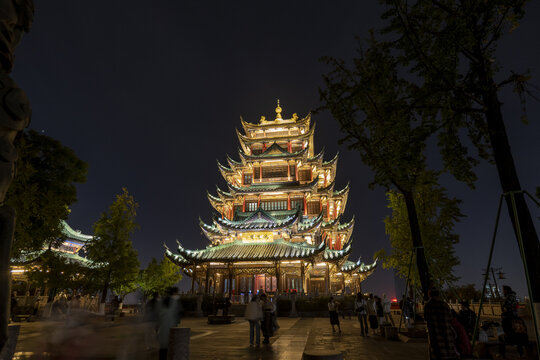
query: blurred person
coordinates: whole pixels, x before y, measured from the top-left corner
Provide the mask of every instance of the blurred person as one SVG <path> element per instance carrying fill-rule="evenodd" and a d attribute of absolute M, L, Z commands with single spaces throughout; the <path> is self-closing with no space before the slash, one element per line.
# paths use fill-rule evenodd
<path fill-rule="evenodd" d="M 339 303 L 335 301 L 332 295 L 329 299 L 328 306 L 330 321 L 330 325 L 331 323 L 333 333 L 335 333 L 336 332 L 335 327 L 337 325 L 340 334 L 342 333 L 340 325 L 338 313 Z"/>
<path fill-rule="evenodd" d="M 367 313 L 366 306 L 367 308 L 367 303 L 364 297 L 361 293 L 357 293 L 357 298 L 354 304 L 354 311 L 356 312 L 361 329 L 361 335 L 364 336 L 369 336 L 368 334 Z"/>
<path fill-rule="evenodd" d="M 159 292 L 153 292 L 150 299 L 146 303 L 144 307 L 143 322 L 147 323 L 146 324 L 145 331 L 145 337 L 146 349 L 148 350 L 152 349 L 157 341 L 157 336 L 159 328 L 158 324 L 159 316 Z"/>
<path fill-rule="evenodd" d="M 387 298 L 386 294 L 383 294 L 383 300 L 382 298 L 383 308 L 383 312 L 385 321 L 393 326 L 395 326 L 395 324 L 393 318 L 391 314 L 391 303 L 389 299 Z"/>
<path fill-rule="evenodd" d="M 255 342 L 256 346 L 260 346 L 260 322 L 263 318 L 263 314 L 262 307 L 257 296 L 255 294 L 251 300 L 246 307 L 245 318 L 249 322 L 250 328 L 250 346 L 254 346 L 254 338 L 256 334 L 256 340 Z"/>
<path fill-rule="evenodd" d="M 455 341 L 456 337 L 451 325 L 452 319 L 452 315 L 448 304 L 440 298 L 440 294 L 438 289 L 431 289 L 428 294 L 429 299 L 424 308 L 424 314 L 427 324 L 430 359 L 435 360 L 455 360 L 459 358 L 455 345 Z"/>
<path fill-rule="evenodd" d="M 161 301 L 159 305 L 158 319 L 159 329 L 158 327 L 159 353 L 159 360 L 166 360 L 168 352 L 170 329 L 179 325 L 182 308 L 178 292 L 178 288 L 174 287 L 169 288 L 165 297 Z"/>

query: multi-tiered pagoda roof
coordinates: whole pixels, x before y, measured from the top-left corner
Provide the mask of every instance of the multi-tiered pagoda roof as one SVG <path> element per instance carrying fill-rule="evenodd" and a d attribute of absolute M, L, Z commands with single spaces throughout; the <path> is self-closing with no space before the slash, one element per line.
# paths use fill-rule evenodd
<path fill-rule="evenodd" d="M 277 278 L 277 288 L 294 284 L 294 271 L 282 270 L 294 263 L 299 270 L 295 275 L 302 276 L 302 291 L 306 285 L 304 277 L 307 269 L 311 280 L 316 282 L 320 266 L 326 266 L 326 285 L 329 290 L 331 282 L 342 276 L 341 281 L 346 276 L 364 279 L 374 270 L 376 263 L 365 265 L 361 261 L 353 262 L 348 260 L 352 247 L 353 218 L 348 220 L 343 217 L 349 194 L 349 184 L 342 188 L 336 188 L 337 154 L 330 161 L 324 161 L 324 149 L 316 154 L 314 143 L 315 124 L 311 124 L 311 115 L 300 118 L 295 114 L 289 119 L 282 119 L 282 110 L 278 103 L 275 120 L 269 120 L 262 116 L 257 125 L 240 119 L 244 134 L 237 130 L 240 146 L 238 151 L 239 161 L 227 156 L 226 166 L 218 161 L 218 168 L 226 183 L 226 189 L 217 188 L 215 194 L 207 193 L 208 200 L 216 212 L 211 222 L 199 221 L 199 226 L 210 244 L 203 250 L 188 250 L 179 244 L 175 254 L 166 248 L 166 256 L 185 269 L 188 275 L 195 276 L 209 288 L 211 272 L 218 275 L 227 267 L 229 276 L 236 269 L 242 269 L 241 274 L 258 274 L 263 271 Z M 286 272 L 293 280 L 284 281 L 282 277 Z M 229 293 L 234 285 L 232 276 L 229 285 Z M 277 268 L 270 271 L 269 263 Z M 237 286 L 241 279 L 236 277 Z"/>

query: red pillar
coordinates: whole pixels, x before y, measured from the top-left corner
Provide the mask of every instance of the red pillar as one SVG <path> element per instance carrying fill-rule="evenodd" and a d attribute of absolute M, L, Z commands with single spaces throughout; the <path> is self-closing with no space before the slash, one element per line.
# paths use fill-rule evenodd
<path fill-rule="evenodd" d="M 339 234 L 336 238 L 336 244 L 335 248 L 338 250 L 341 250 L 341 238 Z"/>
<path fill-rule="evenodd" d="M 329 201 L 327 198 L 327 208 L 326 210 L 327 214 L 326 214 L 329 221 L 330 219 L 329 205 Z"/>
<path fill-rule="evenodd" d="M 259 194 L 258 198 L 257 207 L 259 208 L 260 207 L 261 197 Z"/>
<path fill-rule="evenodd" d="M 266 150 L 266 143 L 263 142 L 262 151 L 263 152 L 267 151 Z"/>
<path fill-rule="evenodd" d="M 306 196 L 305 194 L 303 198 L 304 206 L 304 215 L 307 215 L 307 201 Z"/>
<path fill-rule="evenodd" d="M 288 141 L 287 145 L 287 149 L 289 153 L 292 153 L 292 146 L 291 141 Z"/>
<path fill-rule="evenodd" d="M 287 210 L 291 210 L 291 203 L 290 194 L 287 194 Z"/>
<path fill-rule="evenodd" d="M 244 195 L 243 200 L 243 204 L 242 211 L 245 212 L 246 210 L 246 199 Z"/>
<path fill-rule="evenodd" d="M 289 182 L 290 180 L 290 166 L 288 162 L 287 164 L 287 172 L 288 170 L 287 175 Z"/>
<path fill-rule="evenodd" d="M 295 180 L 297 181 L 299 180 L 298 175 L 298 167 L 299 166 L 295 165 Z"/>
<path fill-rule="evenodd" d="M 262 164 L 260 164 L 259 170 L 259 174 L 260 182 L 262 182 Z"/>

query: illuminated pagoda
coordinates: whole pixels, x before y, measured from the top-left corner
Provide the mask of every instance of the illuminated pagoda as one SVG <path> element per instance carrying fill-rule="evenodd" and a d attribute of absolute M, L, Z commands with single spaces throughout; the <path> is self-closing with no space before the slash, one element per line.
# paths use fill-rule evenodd
<path fill-rule="evenodd" d="M 175 254 L 166 247 L 166 255 L 192 279 L 192 293 L 196 282 L 204 293 L 229 293 L 229 295 L 261 291 L 272 293 L 288 292 L 325 293 L 355 292 L 360 291 L 360 283 L 375 270 L 376 262 L 366 265 L 360 261 L 354 262 L 348 260 L 352 247 L 351 236 L 355 219 L 343 221 L 342 216 L 346 206 L 349 192 L 349 185 L 339 190 L 335 188 L 335 180 L 338 155 L 328 161 L 323 160 L 324 151 L 315 154 L 314 139 L 315 124 L 311 125 L 311 115 L 300 118 L 294 113 L 290 119 L 282 119 L 282 110 L 278 101 L 275 120 L 266 120 L 263 115 L 257 125 L 240 120 L 245 133 L 236 130 L 240 144 L 239 152 L 240 162 L 227 157 L 227 166 L 218 162 L 218 168 L 227 183 L 227 190 L 217 189 L 217 195 L 208 194 L 208 198 L 216 213 L 210 225 L 200 220 L 201 231 L 211 243 L 203 250 L 187 250 L 178 241 L 178 250 Z"/>
<path fill-rule="evenodd" d="M 34 264 L 38 265 L 40 257 L 48 251 L 52 252 L 63 259 L 67 262 L 77 264 L 87 268 L 92 268 L 98 265 L 86 257 L 85 247 L 94 236 L 84 234 L 79 230 L 75 230 L 66 222 L 61 220 L 62 230 L 62 242 L 49 248 L 47 245 L 42 249 L 38 251 L 26 252 L 22 253 L 18 258 L 11 259 L 11 272 L 14 280 L 21 281 L 26 281 L 25 273 L 27 264 Z"/>

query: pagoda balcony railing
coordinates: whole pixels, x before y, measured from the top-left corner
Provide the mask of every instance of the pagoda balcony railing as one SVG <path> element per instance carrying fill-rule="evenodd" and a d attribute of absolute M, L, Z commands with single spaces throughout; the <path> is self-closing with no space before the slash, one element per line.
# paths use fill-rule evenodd
<path fill-rule="evenodd" d="M 257 177 L 253 183 L 264 183 L 283 182 L 294 181 L 294 176 L 290 176 L 292 177 L 275 177 L 267 178 L 263 177 L 261 182 Z"/>

